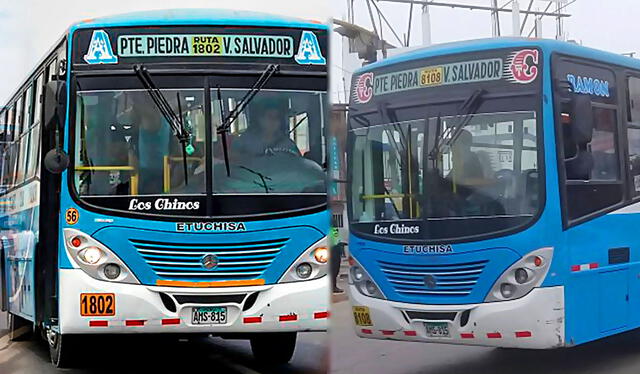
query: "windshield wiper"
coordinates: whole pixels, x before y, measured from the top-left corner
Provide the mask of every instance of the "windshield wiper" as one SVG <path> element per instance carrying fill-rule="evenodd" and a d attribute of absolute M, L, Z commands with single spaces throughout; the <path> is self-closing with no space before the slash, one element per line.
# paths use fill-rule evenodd
<path fill-rule="evenodd" d="M 181 144 L 183 161 L 185 184 L 188 185 L 187 149 L 187 145 L 191 138 L 191 135 L 184 125 L 184 121 L 182 117 L 180 92 L 177 92 L 178 108 L 179 115 L 177 115 L 162 92 L 154 83 L 147 69 L 144 65 L 134 65 L 133 69 L 136 75 L 160 112 L 170 125 L 173 133 Z"/>
<path fill-rule="evenodd" d="M 218 87 L 218 99 L 220 102 L 220 120 L 221 124 L 216 129 L 217 133 L 222 136 L 224 157 L 227 176 L 230 176 L 230 170 L 228 152 L 226 141 L 226 134 L 238 117 L 240 115 L 255 96 L 265 85 L 274 74 L 279 71 L 279 64 L 269 64 L 247 93 L 242 98 L 230 112 L 224 117 L 222 100 L 220 91 L 220 87 Z"/>
<path fill-rule="evenodd" d="M 221 134 L 223 144 L 223 153 L 227 175 L 229 178 L 230 174 L 230 168 L 228 151 L 227 138 L 227 130 L 220 132 L 218 127 L 218 133 Z M 217 87 L 217 97 L 219 104 L 220 124 L 224 123 L 225 118 L 224 113 L 224 106 L 222 100 L 221 89 L 219 85 Z"/>
<path fill-rule="evenodd" d="M 484 89 L 477 89 L 465 100 L 455 117 L 459 119 L 453 126 L 449 127 L 437 136 L 433 149 L 428 153 L 431 160 L 436 160 L 443 146 L 449 147 L 454 144 L 464 128 L 471 120 L 478 109 L 482 101 L 482 97 L 487 93 Z M 441 119 L 439 114 L 436 125 L 440 128 L 441 123 Z"/>
<path fill-rule="evenodd" d="M 261 182 L 261 183 L 254 181 L 254 183 L 264 188 L 266 193 L 269 193 L 272 188 L 267 185 L 267 180 L 271 180 L 273 179 L 258 172 L 244 166 L 238 166 L 242 169 L 246 170 L 251 173 L 256 175 L 260 178 Z"/>

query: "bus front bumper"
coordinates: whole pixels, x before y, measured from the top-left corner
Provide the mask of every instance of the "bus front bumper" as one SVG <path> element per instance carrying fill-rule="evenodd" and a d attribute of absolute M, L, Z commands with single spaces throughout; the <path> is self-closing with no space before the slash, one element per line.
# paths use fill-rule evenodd
<path fill-rule="evenodd" d="M 202 288 L 145 286 L 101 281 L 90 277 L 79 269 L 62 269 L 59 274 L 60 285 L 59 326 L 60 332 L 64 334 L 137 333 L 190 333 L 235 334 L 265 332 L 304 331 L 326 331 L 328 322 L 329 294 L 329 281 L 327 276 L 315 280 L 259 286 Z M 81 293 L 111 293 L 115 295 L 115 314 L 111 316 L 81 316 Z M 204 306 L 227 306 L 227 321 L 222 324 L 197 325 L 192 323 L 192 308 Z M 201 301 L 208 296 L 222 296 L 214 303 Z M 232 302 L 228 295 L 245 295 L 240 302 Z M 175 313 L 168 308 L 167 299 L 175 302 Z M 182 296 L 183 303 L 177 303 L 177 296 Z M 248 297 L 256 292 L 258 297 Z M 165 294 L 164 298 L 164 303 L 160 294 Z"/>
<path fill-rule="evenodd" d="M 454 305 L 427 305 L 396 302 L 367 297 L 358 292 L 354 286 L 350 284 L 349 289 L 350 302 L 354 307 L 363 306 L 367 308 L 372 322 L 370 326 L 355 326 L 357 335 L 364 338 L 427 342 L 432 343 L 475 345 L 512 348 L 545 349 L 565 346 L 564 301 L 564 288 L 560 286 L 554 287 L 536 288 L 524 297 L 515 300 L 489 303 Z M 427 325 L 434 327 L 441 333 L 448 331 L 448 336 L 435 337 L 427 334 Z"/>

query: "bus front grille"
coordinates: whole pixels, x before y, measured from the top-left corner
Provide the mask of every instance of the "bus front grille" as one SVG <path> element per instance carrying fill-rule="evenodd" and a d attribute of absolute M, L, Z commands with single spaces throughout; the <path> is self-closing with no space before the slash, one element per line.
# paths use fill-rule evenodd
<path fill-rule="evenodd" d="M 467 296 L 471 293 L 488 261 L 483 260 L 460 263 L 419 265 L 420 264 L 404 264 L 378 260 L 378 264 L 390 283 L 398 294 L 409 296 L 437 296 L 460 297 Z"/>
<path fill-rule="evenodd" d="M 165 279 L 212 280 L 239 280 L 260 278 L 263 273 L 275 259 L 289 239 L 279 239 L 234 243 L 186 243 L 164 242 L 135 239 L 128 239 L 140 255 L 159 278 Z M 215 260 L 218 264 L 210 269 L 204 268 L 203 259 L 211 254 Z"/>

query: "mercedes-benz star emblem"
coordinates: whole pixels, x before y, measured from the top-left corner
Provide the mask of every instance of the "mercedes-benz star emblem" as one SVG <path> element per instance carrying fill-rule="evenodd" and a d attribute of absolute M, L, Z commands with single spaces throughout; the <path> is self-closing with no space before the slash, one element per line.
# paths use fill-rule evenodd
<path fill-rule="evenodd" d="M 432 289 L 436 288 L 437 284 L 435 277 L 433 275 L 427 274 L 424 279 L 424 283 L 427 288 Z"/>
<path fill-rule="evenodd" d="M 204 268 L 208 270 L 211 270 L 217 267 L 219 261 L 218 257 L 214 254 L 208 254 L 204 256 L 203 256 L 201 260 L 201 263 Z"/>

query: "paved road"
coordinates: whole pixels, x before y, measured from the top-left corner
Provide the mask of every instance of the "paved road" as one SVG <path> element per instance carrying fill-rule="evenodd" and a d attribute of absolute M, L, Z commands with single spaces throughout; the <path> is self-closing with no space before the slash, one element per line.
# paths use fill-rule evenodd
<path fill-rule="evenodd" d="M 275 368 L 265 368 L 253 361 L 249 343 L 243 340 L 225 340 L 218 338 L 202 338 L 191 341 L 162 341 L 133 337 L 121 337 L 104 341 L 95 349 L 97 353 L 92 358 L 93 362 L 84 363 L 81 368 L 63 370 L 57 371 L 49 362 L 48 349 L 44 343 L 38 341 L 18 342 L 9 342 L 3 328 L 6 317 L 0 312 L 0 374 L 45 374 L 62 372 L 72 374 L 142 373 L 146 372 L 169 373 L 200 373 L 259 374 L 282 373 L 287 374 L 300 373 L 325 374 L 328 351 L 326 346 L 327 336 L 323 333 L 310 333 L 300 334 L 294 357 L 291 364 Z"/>
<path fill-rule="evenodd" d="M 375 340 L 358 338 L 353 331 L 353 323 L 349 301 L 342 301 L 333 304 L 332 315 L 332 323 L 329 340 L 331 347 L 331 374 L 511 374 L 640 374 L 640 331 L 634 331 L 592 343 L 572 348 L 546 351 L 506 349 Z"/>

